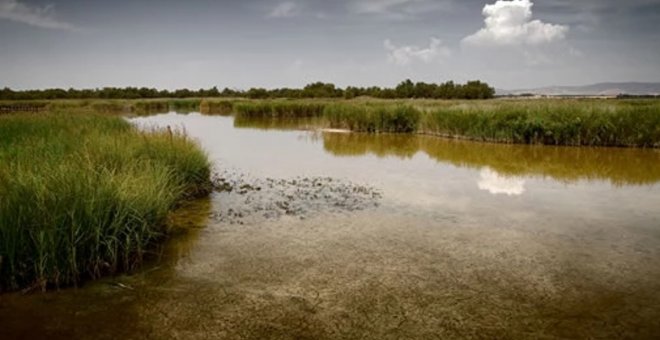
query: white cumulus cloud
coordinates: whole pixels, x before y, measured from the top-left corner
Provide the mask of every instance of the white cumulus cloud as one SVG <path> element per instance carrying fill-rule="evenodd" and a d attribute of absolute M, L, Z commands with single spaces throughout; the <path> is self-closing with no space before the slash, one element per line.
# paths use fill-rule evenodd
<path fill-rule="evenodd" d="M 296 16 L 300 14 L 301 10 L 300 6 L 294 2 L 288 1 L 280 3 L 270 12 L 268 16 L 274 18 L 283 18 L 292 17 Z"/>
<path fill-rule="evenodd" d="M 486 191 L 494 195 L 503 194 L 510 196 L 517 196 L 523 194 L 525 191 L 525 180 L 517 177 L 505 177 L 487 167 L 480 171 L 480 180 L 478 184 L 479 189 Z"/>
<path fill-rule="evenodd" d="M 72 30 L 76 30 L 76 28 L 73 24 L 58 20 L 55 16 L 54 7 L 51 5 L 41 7 L 37 6 L 31 6 L 16 0 L 0 0 L 0 19 L 5 19 L 33 26 L 50 29 Z"/>
<path fill-rule="evenodd" d="M 533 3 L 529 0 L 498 0 L 493 4 L 488 4 L 484 6 L 483 11 L 485 18 L 485 27 L 473 34 L 463 39 L 463 43 L 471 45 L 538 45 L 563 40 L 569 30 L 568 26 L 546 23 L 539 20 L 532 20 L 532 11 Z"/>
<path fill-rule="evenodd" d="M 441 40 L 433 37 L 431 37 L 429 47 L 423 48 L 416 46 L 396 46 L 388 39 L 384 41 L 384 46 L 388 53 L 388 61 L 398 65 L 407 65 L 415 61 L 421 61 L 425 63 L 429 63 L 443 59 L 450 56 L 451 52 L 449 48 L 445 46 Z"/>

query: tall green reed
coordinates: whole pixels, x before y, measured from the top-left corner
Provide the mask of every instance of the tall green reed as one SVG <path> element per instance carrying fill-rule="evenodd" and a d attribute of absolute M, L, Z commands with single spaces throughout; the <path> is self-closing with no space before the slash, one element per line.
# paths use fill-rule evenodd
<path fill-rule="evenodd" d="M 210 191 L 210 164 L 205 154 L 193 143 L 180 134 L 165 132 L 141 132 L 119 117 L 48 114 L 44 116 L 13 116 L 0 117 L 0 232 L 0 291 L 29 287 L 45 288 L 50 285 L 66 285 L 75 284 L 85 278 L 96 278 L 103 274 L 132 269 L 139 264 L 148 246 L 163 233 L 168 212 L 175 207 L 180 200 L 205 194 Z"/>

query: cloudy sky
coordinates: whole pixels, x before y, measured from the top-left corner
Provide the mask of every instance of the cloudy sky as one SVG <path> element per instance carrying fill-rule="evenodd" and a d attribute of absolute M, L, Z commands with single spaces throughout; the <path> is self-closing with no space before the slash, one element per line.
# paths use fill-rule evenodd
<path fill-rule="evenodd" d="M 234 88 L 300 86 L 315 80 L 333 82 L 339 85 L 370 85 L 391 86 L 403 79 L 434 81 L 482 79 L 499 88 L 511 89 L 552 85 L 577 85 L 606 81 L 660 81 L 660 0 L 324 0 L 162 1 L 28 0 L 0 0 L 0 87 L 18 88 L 132 86 L 168 88 L 230 87 Z"/>

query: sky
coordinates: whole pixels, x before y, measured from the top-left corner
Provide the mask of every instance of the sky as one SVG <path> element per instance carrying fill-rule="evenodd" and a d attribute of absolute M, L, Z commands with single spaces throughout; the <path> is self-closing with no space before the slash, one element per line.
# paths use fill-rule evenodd
<path fill-rule="evenodd" d="M 111 86 L 142 86 L 160 88 L 201 88 L 300 87 L 314 81 L 332 82 L 340 86 L 392 86 L 404 79 L 431 82 L 482 80 L 500 89 L 514 89 L 558 85 L 582 85 L 599 82 L 620 81 L 660 82 L 660 0 L 308 0 L 178 1 L 12 0 L 0 0 L 0 86 L 18 89 L 59 88 L 93 88 Z"/>

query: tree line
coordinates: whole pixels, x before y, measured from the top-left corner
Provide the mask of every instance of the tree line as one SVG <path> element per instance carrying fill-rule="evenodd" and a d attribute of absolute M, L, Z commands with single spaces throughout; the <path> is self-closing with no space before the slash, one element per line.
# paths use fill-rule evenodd
<path fill-rule="evenodd" d="M 138 99 L 161 98 L 228 97 L 245 97 L 253 99 L 286 98 L 343 98 L 350 99 L 362 96 L 387 99 L 417 98 L 438 99 L 485 99 L 494 98 L 495 90 L 486 83 L 479 81 L 469 81 L 464 84 L 458 84 L 451 81 L 439 84 L 434 83 L 414 82 L 408 79 L 393 88 L 380 87 L 376 86 L 368 87 L 359 87 L 349 86 L 343 89 L 331 83 L 316 82 L 309 84 L 302 88 L 279 88 L 275 89 L 253 88 L 246 90 L 239 90 L 226 88 L 221 91 L 216 87 L 206 89 L 192 90 L 188 89 L 164 90 L 142 87 L 128 87 L 122 88 L 110 87 L 91 89 L 71 89 L 13 90 L 6 87 L 0 90 L 0 100 L 41 100 L 64 99 Z"/>

